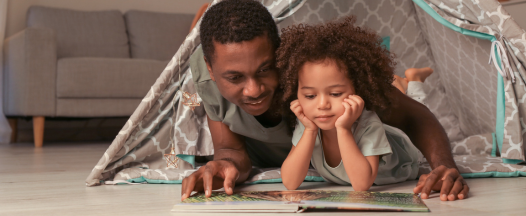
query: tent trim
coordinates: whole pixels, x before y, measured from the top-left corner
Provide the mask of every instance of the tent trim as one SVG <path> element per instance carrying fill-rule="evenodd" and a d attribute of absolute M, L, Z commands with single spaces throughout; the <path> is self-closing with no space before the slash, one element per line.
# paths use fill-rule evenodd
<path fill-rule="evenodd" d="M 505 98 L 504 83 L 502 75 L 498 72 L 497 102 L 496 123 L 494 142 L 493 140 L 492 156 L 496 158 L 496 152 L 503 148 L 502 147 L 504 138 Z M 423 0 L 414 0 L 412 1 L 421 8 L 434 19 L 441 24 L 452 30 L 467 36 L 469 36 L 485 40 L 488 40 L 492 42 L 497 40 L 495 36 L 480 32 L 470 30 L 459 27 L 448 21 L 437 13 L 430 5 Z M 502 158 L 503 163 L 513 164 L 517 164 L 525 161 L 519 160 Z M 502 69 L 502 67 L 500 59 L 501 59 L 497 49 L 492 49 L 495 53 L 497 60 L 498 67 Z"/>
<path fill-rule="evenodd" d="M 521 171 L 505 172 L 489 171 L 491 172 L 472 173 L 462 173 L 461 176 L 465 178 L 478 178 L 497 177 L 497 178 L 504 177 L 526 177 L 526 172 Z"/>

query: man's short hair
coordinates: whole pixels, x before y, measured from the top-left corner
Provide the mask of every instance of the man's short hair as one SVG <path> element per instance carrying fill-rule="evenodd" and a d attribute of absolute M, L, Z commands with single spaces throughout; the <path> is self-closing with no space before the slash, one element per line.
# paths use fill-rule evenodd
<path fill-rule="evenodd" d="M 213 40 L 222 44 L 235 43 L 239 43 L 245 41 L 249 41 L 266 33 L 275 51 L 279 47 L 280 41 L 277 27 L 270 13 L 260 2 L 253 0 L 224 0 L 210 7 L 204 15 L 200 25 L 200 37 L 202 45 L 203 53 L 209 64 L 212 64 L 214 52 Z"/>

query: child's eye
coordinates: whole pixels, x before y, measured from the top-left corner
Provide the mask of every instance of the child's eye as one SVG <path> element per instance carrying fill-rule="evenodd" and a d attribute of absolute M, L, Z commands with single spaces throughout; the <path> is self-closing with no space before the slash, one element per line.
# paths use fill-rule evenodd
<path fill-rule="evenodd" d="M 310 99 L 314 99 L 315 95 L 305 95 L 305 98 Z"/>
<path fill-rule="evenodd" d="M 331 93 L 332 96 L 337 97 L 341 96 L 343 93 Z"/>

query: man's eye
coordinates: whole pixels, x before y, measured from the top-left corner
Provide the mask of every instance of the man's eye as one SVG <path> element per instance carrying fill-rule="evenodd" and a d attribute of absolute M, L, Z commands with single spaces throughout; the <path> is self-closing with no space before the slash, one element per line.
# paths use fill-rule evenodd
<path fill-rule="evenodd" d="M 236 81 L 241 77 L 239 76 L 233 76 L 226 78 L 230 81 Z"/>
<path fill-rule="evenodd" d="M 343 94 L 341 93 L 331 93 L 332 96 L 337 97 L 341 96 Z"/>
<path fill-rule="evenodd" d="M 305 95 L 305 98 L 310 99 L 314 99 L 315 95 Z"/>

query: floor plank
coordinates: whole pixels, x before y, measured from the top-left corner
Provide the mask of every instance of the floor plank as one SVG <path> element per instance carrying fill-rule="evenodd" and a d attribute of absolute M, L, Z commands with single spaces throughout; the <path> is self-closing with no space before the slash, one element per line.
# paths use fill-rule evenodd
<path fill-rule="evenodd" d="M 0 215 L 93 215 L 97 214 L 118 216 L 119 215 L 178 215 L 169 211 L 175 203 L 179 202 L 180 196 L 180 185 L 147 185 L 129 185 L 86 187 L 84 181 L 91 170 L 109 145 L 109 143 L 48 143 L 42 148 L 34 148 L 33 143 L 18 143 L 0 146 Z M 470 198 L 461 201 L 449 202 L 443 202 L 438 199 L 438 194 L 432 194 L 430 199 L 425 201 L 434 215 L 524 215 L 526 211 L 526 178 L 487 178 L 483 179 L 466 179 L 471 189 Z M 398 184 L 372 187 L 371 191 L 382 191 L 411 193 L 416 181 L 411 181 Z M 242 185 L 235 189 L 240 191 L 255 190 L 286 190 L 282 184 L 262 184 L 260 185 Z M 349 187 L 333 185 L 326 183 L 303 183 L 300 189 L 353 190 Z M 314 213 L 304 212 L 310 215 L 344 215 L 344 212 Z M 388 215 L 401 213 L 382 213 L 374 212 L 368 213 L 360 212 L 360 215 Z M 422 215 L 430 213 L 411 213 L 411 215 Z M 204 215 L 202 214 L 183 214 L 187 215 Z M 250 214 L 255 216 L 265 214 Z"/>

